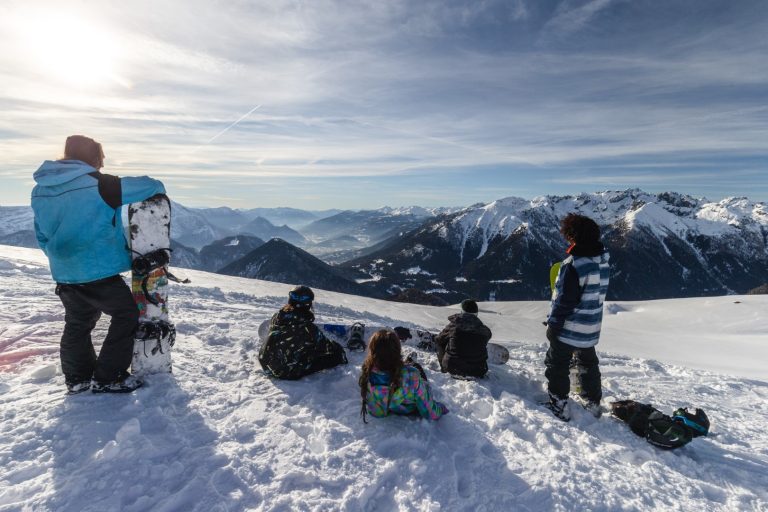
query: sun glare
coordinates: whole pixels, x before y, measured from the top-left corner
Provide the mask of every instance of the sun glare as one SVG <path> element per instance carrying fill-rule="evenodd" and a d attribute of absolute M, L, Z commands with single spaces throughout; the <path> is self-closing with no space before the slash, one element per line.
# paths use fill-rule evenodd
<path fill-rule="evenodd" d="M 115 83 L 125 86 L 129 85 L 126 80 L 119 75 L 119 46 L 106 27 L 99 25 L 96 21 L 67 13 L 57 13 L 34 11 L 21 13 L 16 27 L 20 44 L 21 56 L 30 68 L 45 75 L 50 79 L 82 87 L 104 87 Z"/>

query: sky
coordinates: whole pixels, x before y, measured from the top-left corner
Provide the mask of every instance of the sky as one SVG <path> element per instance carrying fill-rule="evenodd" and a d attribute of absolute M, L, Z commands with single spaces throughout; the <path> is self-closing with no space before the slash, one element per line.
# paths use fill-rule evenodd
<path fill-rule="evenodd" d="M 768 2 L 761 0 L 483 0 L 233 1 L 203 0 L 67 1 L 4 0 L 0 5 L 0 205 L 28 205 L 33 173 L 43 160 L 61 158 L 65 137 L 79 132 L 102 142 L 106 155 L 105 172 L 122 176 L 149 175 L 163 180 L 172 198 L 188 206 L 335 208 L 376 208 L 387 205 L 460 206 L 511 196 L 527 197 L 634 188 L 650 192 L 675 191 L 716 200 L 733 195 L 768 202 Z"/>

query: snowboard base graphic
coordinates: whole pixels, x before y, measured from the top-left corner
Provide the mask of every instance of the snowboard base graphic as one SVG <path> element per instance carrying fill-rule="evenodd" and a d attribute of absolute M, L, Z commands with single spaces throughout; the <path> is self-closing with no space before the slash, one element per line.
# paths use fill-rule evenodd
<path fill-rule="evenodd" d="M 129 204 L 128 209 L 128 221 L 132 259 L 132 269 L 131 290 L 139 311 L 139 323 L 135 337 L 132 364 L 132 372 L 137 375 L 172 372 L 171 349 L 175 341 L 175 329 L 169 318 L 167 305 L 168 293 L 168 265 L 170 261 L 170 234 L 171 206 L 168 197 L 163 194 L 158 194 L 142 202 Z"/>
<path fill-rule="evenodd" d="M 364 332 L 364 340 L 367 344 L 374 333 L 382 329 L 393 329 L 399 336 L 403 344 L 433 352 L 437 350 L 434 342 L 435 334 L 425 330 L 413 328 L 365 325 Z M 333 324 L 316 322 L 316 324 L 326 337 L 346 347 L 350 336 L 352 324 Z M 498 365 L 505 364 L 510 358 L 508 349 L 501 345 L 492 342 L 487 344 L 488 358 L 488 363 Z M 258 328 L 259 339 L 263 342 L 269 334 L 270 320 L 265 320 Z"/>

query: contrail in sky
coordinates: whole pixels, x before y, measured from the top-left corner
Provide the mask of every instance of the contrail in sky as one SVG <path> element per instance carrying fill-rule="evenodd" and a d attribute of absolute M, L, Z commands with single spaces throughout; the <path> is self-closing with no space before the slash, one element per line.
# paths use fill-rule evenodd
<path fill-rule="evenodd" d="M 261 103 L 250 110 L 225 128 L 215 135 L 205 143 L 203 145 L 209 144 L 222 135 L 246 118 L 251 114 L 262 106 Z"/>
<path fill-rule="evenodd" d="M 191 150 L 191 154 L 195 152 L 204 146 L 211 143 L 225 133 L 242 121 L 262 106 L 261 104 L 257 105 L 232 123 L 219 132 L 207 141 Z"/>

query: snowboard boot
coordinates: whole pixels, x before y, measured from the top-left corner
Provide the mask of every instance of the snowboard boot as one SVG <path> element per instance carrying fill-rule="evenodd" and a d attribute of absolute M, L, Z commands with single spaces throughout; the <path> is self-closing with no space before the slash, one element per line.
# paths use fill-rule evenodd
<path fill-rule="evenodd" d="M 349 338 L 347 342 L 347 348 L 351 351 L 364 351 L 366 348 L 366 344 L 364 340 L 365 327 L 363 323 L 355 322 L 350 328 L 350 333 Z"/>
<path fill-rule="evenodd" d="M 143 381 L 134 375 L 126 374 L 114 381 L 110 382 L 104 382 L 92 381 L 91 386 L 91 391 L 94 393 L 129 393 L 139 388 L 143 385 Z"/>
<path fill-rule="evenodd" d="M 600 418 L 604 412 L 604 408 L 600 404 L 600 402 L 588 399 L 577 395 L 574 400 L 582 406 L 586 410 L 596 418 Z"/>
<path fill-rule="evenodd" d="M 549 400 L 542 404 L 549 409 L 555 416 L 563 421 L 568 422 L 570 419 L 570 412 L 568 400 L 567 398 L 562 399 L 550 393 L 549 394 Z"/>
<path fill-rule="evenodd" d="M 434 335 L 428 331 L 416 330 L 416 335 L 418 339 L 417 348 L 427 351 L 435 352 L 437 347 L 434 339 Z"/>
<path fill-rule="evenodd" d="M 91 380 L 75 382 L 66 382 L 67 392 L 68 395 L 72 395 L 81 393 L 87 391 L 91 389 Z"/>
<path fill-rule="evenodd" d="M 408 340 L 412 338 L 409 328 L 398 326 L 393 329 L 402 343 L 404 343 Z"/>

